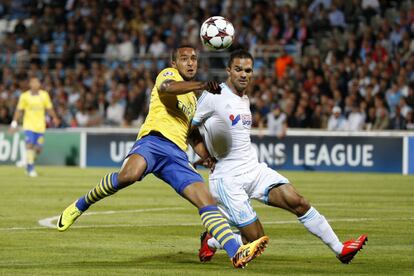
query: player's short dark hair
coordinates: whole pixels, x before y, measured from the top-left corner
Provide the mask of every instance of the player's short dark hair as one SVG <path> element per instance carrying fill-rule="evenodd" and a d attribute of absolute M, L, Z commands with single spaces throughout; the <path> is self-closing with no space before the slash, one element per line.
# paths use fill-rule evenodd
<path fill-rule="evenodd" d="M 191 48 L 195 50 L 196 50 L 194 46 L 188 45 L 182 45 L 180 46 L 179 46 L 173 49 L 173 50 L 171 54 L 171 59 L 174 63 L 176 61 L 178 50 L 184 48 Z"/>
<path fill-rule="evenodd" d="M 252 55 L 247 51 L 243 49 L 238 49 L 231 52 L 231 54 L 228 63 L 228 67 L 230 68 L 234 60 L 234 59 L 239 58 L 251 59 L 253 64 L 254 64 L 254 59 Z"/>

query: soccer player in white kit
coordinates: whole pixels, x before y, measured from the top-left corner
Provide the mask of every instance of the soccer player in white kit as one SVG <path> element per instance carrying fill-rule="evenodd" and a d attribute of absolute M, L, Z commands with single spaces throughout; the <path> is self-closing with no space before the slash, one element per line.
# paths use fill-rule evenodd
<path fill-rule="evenodd" d="M 250 203 L 250 199 L 255 199 L 270 206 L 282 208 L 296 215 L 307 230 L 322 240 L 335 254 L 342 263 L 349 263 L 355 255 L 367 241 L 367 235 L 362 235 L 357 239 L 341 243 L 326 219 L 298 193 L 288 179 L 270 168 L 264 163 L 259 163 L 256 152 L 251 144 L 250 135 L 252 120 L 249 99 L 245 92 L 252 79 L 254 60 L 248 51 L 238 50 L 231 54 L 226 70 L 228 75 L 226 82 L 221 84 L 221 94 L 203 93 L 198 101 L 196 113 L 192 121 L 193 126 L 198 126 L 203 133 L 206 145 L 211 155 L 217 159 L 214 170 L 210 173 L 209 180 L 210 191 L 218 203 L 219 209 L 232 225 L 239 229 L 240 234 L 235 234 L 237 240 L 241 243 L 252 241 L 265 235 L 263 228 L 255 212 Z M 201 245 L 199 253 L 199 257 L 202 262 L 210 261 L 217 249 L 221 248 L 220 244 L 209 234 L 206 232 L 201 235 Z"/>

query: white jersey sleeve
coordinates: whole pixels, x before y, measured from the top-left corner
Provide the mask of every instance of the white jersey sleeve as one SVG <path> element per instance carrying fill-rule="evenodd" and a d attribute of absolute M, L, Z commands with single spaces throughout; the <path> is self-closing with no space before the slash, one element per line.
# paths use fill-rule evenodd
<path fill-rule="evenodd" d="M 204 91 L 202 95 L 199 98 L 197 104 L 196 112 L 192 120 L 192 124 L 196 126 L 200 126 L 202 124 L 213 114 L 215 110 L 215 106 L 213 96 L 214 95 L 206 91 Z"/>
<path fill-rule="evenodd" d="M 192 124 L 199 127 L 200 132 L 204 139 L 205 144 L 210 154 L 217 159 L 220 159 L 226 156 L 230 151 L 232 142 L 230 130 L 224 121 L 220 117 L 217 103 L 221 100 L 220 95 L 214 95 L 205 91 L 200 98 L 199 98 L 195 115 L 192 121 Z"/>

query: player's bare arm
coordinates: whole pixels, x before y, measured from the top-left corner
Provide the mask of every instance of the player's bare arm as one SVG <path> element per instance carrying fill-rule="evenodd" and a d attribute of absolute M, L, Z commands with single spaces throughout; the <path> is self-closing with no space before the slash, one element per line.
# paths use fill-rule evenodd
<path fill-rule="evenodd" d="M 18 126 L 18 123 L 21 117 L 22 117 L 23 111 L 18 109 L 16 109 L 13 116 L 13 119 L 10 125 L 10 131 L 12 132 L 16 130 Z"/>
<path fill-rule="evenodd" d="M 205 82 L 195 81 L 183 81 L 165 80 L 160 86 L 160 90 L 162 93 L 166 93 L 174 95 L 178 95 L 185 94 L 190 92 L 197 91 L 201 92 L 204 90 L 214 94 L 220 94 L 221 89 L 218 83 L 214 81 Z"/>
<path fill-rule="evenodd" d="M 53 108 L 48 109 L 46 110 L 48 114 L 52 117 L 54 125 L 56 126 L 54 127 L 58 127 L 60 124 L 60 120 L 57 115 Z"/>
<path fill-rule="evenodd" d="M 214 171 L 216 160 L 215 158 L 211 156 L 206 147 L 204 143 L 204 141 L 197 127 L 193 125 L 190 131 L 192 131 L 191 132 L 188 139 L 190 144 L 194 150 L 195 153 L 199 156 L 200 156 L 200 159 L 195 162 L 194 165 L 202 165 L 208 168 L 212 171 Z"/>

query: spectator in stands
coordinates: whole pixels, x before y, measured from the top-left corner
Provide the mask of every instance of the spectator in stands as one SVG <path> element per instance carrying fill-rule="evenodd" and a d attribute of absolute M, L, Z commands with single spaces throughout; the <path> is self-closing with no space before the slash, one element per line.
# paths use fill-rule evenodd
<path fill-rule="evenodd" d="M 316 105 L 311 116 L 310 123 L 310 128 L 321 129 L 326 129 L 327 127 L 328 118 L 325 113 L 324 113 L 321 105 L 319 104 L 317 105 Z"/>
<path fill-rule="evenodd" d="M 414 131 L 414 112 L 412 111 L 408 113 L 407 112 L 406 121 L 406 129 L 412 131 Z"/>
<path fill-rule="evenodd" d="M 122 35 L 123 38 L 121 43 L 118 46 L 119 56 L 120 60 L 124 62 L 128 62 L 133 58 L 134 54 L 134 46 L 130 38 L 129 34 L 125 32 Z"/>
<path fill-rule="evenodd" d="M 365 124 L 365 130 L 372 130 L 376 119 L 376 110 L 374 106 L 370 106 L 372 107 L 369 107 L 367 112 Z"/>
<path fill-rule="evenodd" d="M 125 111 L 125 105 L 120 101 L 122 96 L 118 94 L 120 93 L 113 93 L 109 105 L 106 110 L 105 123 L 105 124 L 115 126 L 120 126 L 123 124 L 123 120 Z"/>
<path fill-rule="evenodd" d="M 348 122 L 348 130 L 351 131 L 360 131 L 364 130 L 366 117 L 364 112 L 361 112 L 360 107 L 359 105 L 355 103 L 352 108 L 352 110 L 349 115 L 347 120 Z"/>
<path fill-rule="evenodd" d="M 369 26 L 371 23 L 371 18 L 380 12 L 380 4 L 378 0 L 362 0 L 361 5 L 363 12 L 363 14 L 366 20 L 366 22 Z"/>
<path fill-rule="evenodd" d="M 87 127 L 88 125 L 89 120 L 89 116 L 86 108 L 84 103 L 80 100 L 78 100 L 76 104 L 77 108 L 75 115 L 76 126 L 79 127 Z"/>
<path fill-rule="evenodd" d="M 290 66 L 293 66 L 294 62 L 292 57 L 289 55 L 288 54 L 284 48 L 282 46 L 280 56 L 277 58 L 276 59 L 274 63 L 275 74 L 277 78 L 283 78 L 285 75 L 287 71 Z"/>
<path fill-rule="evenodd" d="M 391 117 L 394 116 L 396 107 L 397 107 L 400 102 L 401 95 L 401 91 L 398 88 L 397 84 L 395 83 L 393 83 L 390 89 L 387 90 L 385 95 L 387 104 L 389 107 L 391 115 Z"/>
<path fill-rule="evenodd" d="M 122 83 L 125 87 L 122 98 L 127 101 L 125 121 L 133 126 L 148 105 L 135 90 L 135 85 L 144 79 L 145 86 L 137 89 L 148 93 L 147 77 L 157 73 L 160 67 L 169 57 L 164 54 L 169 49 L 188 40 L 198 44 L 196 22 L 200 23 L 210 15 L 222 12 L 234 24 L 237 34 L 234 47 L 242 46 L 246 48 L 257 49 L 261 47 L 275 49 L 282 46 L 289 51 L 289 59 L 285 61 L 283 56 L 275 59 L 272 53 L 266 52 L 267 56 L 259 57 L 263 83 L 252 90 L 253 95 L 262 95 L 264 103 L 260 110 L 268 110 L 276 101 L 286 113 L 289 126 L 299 125 L 314 127 L 321 124 L 334 105 L 340 106 L 345 113 L 351 112 L 353 104 L 360 102 L 361 113 L 367 114 L 367 127 L 376 123 L 371 115 L 384 109 L 392 114 L 398 105 L 404 118 L 414 107 L 413 81 L 414 77 L 414 51 L 413 4 L 408 1 L 355 0 L 351 1 L 314 0 L 309 2 L 285 1 L 216 1 L 214 5 L 191 5 L 185 1 L 166 2 L 158 9 L 158 1 L 148 1 L 139 5 L 132 5 L 130 1 L 70 1 L 66 8 L 65 1 L 42 2 L 43 9 L 32 9 L 33 5 L 19 7 L 17 12 L 10 9 L 10 1 L 5 1 L 2 18 L 20 18 L 11 32 L 0 35 L 0 64 L 0 81 L 3 85 L 1 105 L 7 106 L 11 112 L 22 85 L 19 80 L 22 72 L 41 78 L 53 93 L 52 97 L 63 117 L 69 117 L 68 112 L 74 115 L 79 111 L 75 103 L 81 99 L 88 106 L 97 106 L 99 116 L 103 117 L 107 101 L 111 99 L 111 87 Z M 212 63 L 204 62 L 208 69 L 204 71 L 203 79 L 216 72 Z M 259 121 L 264 121 L 266 112 L 252 114 Z M 401 96 L 397 97 L 387 92 L 394 91 L 394 82 Z M 376 105 L 378 95 L 385 98 L 385 102 Z M 336 32 L 332 26 L 340 26 L 344 33 Z M 62 88 L 67 96 L 67 104 L 63 103 Z M 131 58 L 135 53 L 140 59 Z M 156 59 L 149 57 L 148 53 L 152 54 Z M 310 95 L 304 96 L 303 90 Z"/>
<path fill-rule="evenodd" d="M 388 128 L 389 126 L 389 114 L 386 108 L 384 107 L 379 107 L 376 112 L 376 117 L 372 130 L 384 130 Z"/>
<path fill-rule="evenodd" d="M 308 120 L 305 107 L 301 105 L 298 105 L 295 112 L 294 113 L 293 118 L 292 116 L 290 122 L 288 125 L 289 127 L 296 128 L 304 128 L 308 126 Z"/>
<path fill-rule="evenodd" d="M 0 125 L 10 125 L 12 118 L 9 111 L 8 107 L 4 105 L 0 105 Z"/>
<path fill-rule="evenodd" d="M 338 106 L 334 106 L 336 107 L 333 107 L 331 116 L 329 117 L 327 126 L 327 130 L 334 131 L 342 131 L 347 130 L 348 126 L 347 120 L 346 119 L 341 113 L 342 111 L 340 107 Z"/>
<path fill-rule="evenodd" d="M 287 116 L 281 109 L 279 105 L 274 105 L 272 109 L 272 111 L 267 114 L 267 124 L 268 134 L 274 136 L 279 137 L 277 138 L 281 139 L 286 136 L 287 126 Z"/>
<path fill-rule="evenodd" d="M 159 57 L 167 51 L 165 43 L 161 40 L 160 35 L 156 34 L 156 36 L 155 34 L 152 41 L 150 44 L 148 52 L 155 57 Z"/>
<path fill-rule="evenodd" d="M 406 129 L 406 121 L 404 117 L 401 113 L 400 108 L 399 106 L 396 106 L 394 116 L 389 120 L 389 124 L 388 128 L 392 130 L 402 130 Z"/>
<path fill-rule="evenodd" d="M 338 8 L 335 4 L 332 4 L 330 10 L 328 17 L 329 17 L 330 24 L 333 28 L 337 28 L 342 31 L 346 28 L 345 16 L 344 15 L 343 11 Z"/>
<path fill-rule="evenodd" d="M 128 93 L 125 111 L 125 124 L 135 126 L 139 125 L 143 120 L 145 116 L 147 111 L 146 102 L 147 98 L 146 91 L 146 80 L 142 79 L 128 91 Z"/>
<path fill-rule="evenodd" d="M 100 113 L 99 112 L 98 106 L 94 104 L 88 104 L 86 108 L 87 110 L 88 118 L 86 127 L 96 127 L 101 125 L 104 121 Z"/>
<path fill-rule="evenodd" d="M 117 41 L 117 37 L 113 32 L 109 37 L 108 42 L 105 49 L 104 55 L 107 62 L 111 62 L 115 60 L 118 60 L 120 55 Z"/>
<path fill-rule="evenodd" d="M 282 35 L 282 39 L 281 37 L 280 42 L 282 45 L 289 44 L 293 44 L 293 42 L 295 31 L 295 25 L 293 20 L 291 19 L 290 19 L 285 26 Z M 282 54 L 283 56 L 283 53 Z"/>
<path fill-rule="evenodd" d="M 406 99 L 405 97 L 401 97 L 400 100 L 398 107 L 400 108 L 400 111 L 403 117 L 406 118 L 408 113 L 412 111 L 414 109 L 412 108 L 407 104 Z"/>

